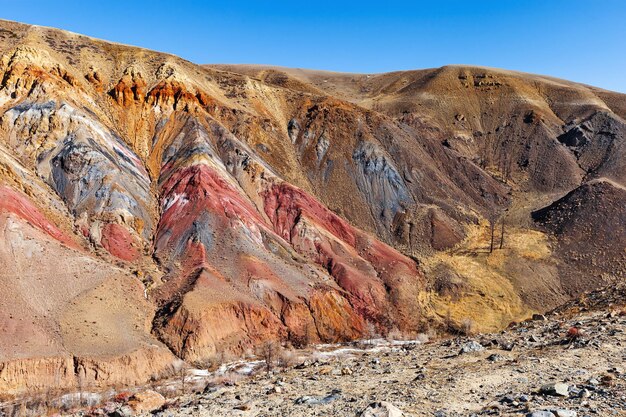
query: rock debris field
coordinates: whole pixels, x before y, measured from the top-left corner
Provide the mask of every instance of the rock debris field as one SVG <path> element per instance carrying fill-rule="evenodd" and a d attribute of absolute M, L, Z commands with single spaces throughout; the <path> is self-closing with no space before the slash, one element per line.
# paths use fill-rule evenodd
<path fill-rule="evenodd" d="M 581 416 L 626 416 L 626 376 L 624 372 L 626 315 L 623 310 L 583 311 L 572 315 L 567 311 L 540 316 L 499 333 L 432 341 L 389 342 L 379 339 L 341 347 L 326 345 L 290 353 L 289 366 L 275 367 L 268 373 L 263 361 L 250 362 L 209 379 L 187 378 L 186 394 L 181 394 L 180 381 L 156 387 L 164 396 L 148 390 L 125 399 L 121 397 L 72 415 L 76 416 L 97 415 L 122 416 L 138 415 L 166 417 L 197 416 L 475 416 L 483 415 L 548 417 Z M 161 398 L 151 405 L 150 393 Z"/>

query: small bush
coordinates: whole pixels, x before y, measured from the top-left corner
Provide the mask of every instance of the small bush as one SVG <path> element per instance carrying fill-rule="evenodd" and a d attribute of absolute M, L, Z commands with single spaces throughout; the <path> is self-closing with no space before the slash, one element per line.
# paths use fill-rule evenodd
<path fill-rule="evenodd" d="M 472 319 L 468 318 L 464 318 L 461 322 L 459 329 L 459 331 L 462 335 L 466 336 L 470 336 L 473 334 L 474 330 L 474 323 Z"/>
<path fill-rule="evenodd" d="M 373 344 L 373 340 L 381 337 L 377 330 L 377 329 L 374 323 L 368 320 L 365 327 L 364 332 L 364 337 L 369 345 Z"/>
<path fill-rule="evenodd" d="M 389 342 L 391 342 L 395 340 L 404 340 L 405 336 L 397 327 L 394 327 L 387 333 L 386 338 Z"/>
<path fill-rule="evenodd" d="M 439 265 L 433 270 L 432 275 L 434 276 L 433 289 L 439 295 L 443 297 L 447 297 L 452 301 L 458 301 L 467 291 L 467 283 L 449 267 L 444 265 Z"/>
<path fill-rule="evenodd" d="M 297 356 L 293 349 L 279 349 L 277 363 L 280 368 L 287 368 L 293 366 L 297 360 Z"/>
<path fill-rule="evenodd" d="M 430 339 L 429 335 L 425 333 L 420 333 L 416 336 L 416 340 L 421 343 L 428 343 Z"/>

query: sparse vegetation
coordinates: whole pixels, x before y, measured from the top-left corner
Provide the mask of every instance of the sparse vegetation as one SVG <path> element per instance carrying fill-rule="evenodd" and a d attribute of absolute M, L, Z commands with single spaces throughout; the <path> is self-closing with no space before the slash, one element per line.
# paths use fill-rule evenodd
<path fill-rule="evenodd" d="M 474 323 L 472 319 L 468 318 L 464 318 L 461 322 L 459 327 L 459 331 L 461 334 L 465 336 L 469 336 L 473 335 L 474 331 Z"/>
<path fill-rule="evenodd" d="M 276 363 L 280 356 L 281 346 L 277 341 L 272 340 L 268 340 L 263 342 L 258 350 L 257 355 L 263 360 L 266 372 L 268 373 L 272 371 Z"/>
<path fill-rule="evenodd" d="M 380 334 L 377 329 L 375 324 L 371 321 L 367 320 L 365 328 L 364 337 L 366 341 L 366 343 L 370 345 L 373 344 L 373 340 L 381 337 Z"/>

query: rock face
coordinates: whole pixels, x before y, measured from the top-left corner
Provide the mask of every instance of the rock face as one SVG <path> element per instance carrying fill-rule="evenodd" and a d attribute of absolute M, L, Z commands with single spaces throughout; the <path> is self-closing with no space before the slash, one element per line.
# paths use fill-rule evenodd
<path fill-rule="evenodd" d="M 346 340 L 392 331 L 419 332 L 426 326 L 494 331 L 537 310 L 544 310 L 624 273 L 624 131 L 624 96 L 568 82 L 510 72 L 460 67 L 365 76 L 247 67 L 202 67 L 168 55 L 109 43 L 66 32 L 2 21 L 0 37 L 0 293 L 0 391 L 11 393 L 53 385 L 63 388 L 139 383 L 174 371 L 179 360 L 204 364 L 228 353 L 241 354 L 267 341 L 289 341 L 295 345 Z M 489 222 L 497 223 L 507 210 L 501 248 L 488 255 Z"/>

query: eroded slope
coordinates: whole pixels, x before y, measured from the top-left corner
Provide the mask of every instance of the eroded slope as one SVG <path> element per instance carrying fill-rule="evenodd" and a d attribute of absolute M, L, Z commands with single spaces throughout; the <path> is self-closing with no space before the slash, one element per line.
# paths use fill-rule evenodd
<path fill-rule="evenodd" d="M 287 340 L 294 344 L 353 339 L 372 331 L 418 332 L 428 325 L 448 329 L 473 321 L 479 330 L 495 330 L 534 311 L 552 307 L 572 296 L 624 272 L 623 229 L 609 226 L 624 223 L 623 162 L 625 125 L 620 113 L 622 96 L 559 80 L 485 68 L 454 67 L 376 75 L 344 75 L 249 67 L 201 67 L 173 56 L 110 43 L 52 29 L 1 21 L 0 42 L 0 181 L 2 226 L 0 285 L 8 295 L 0 305 L 3 332 L 16 342 L 0 347 L 0 380 L 9 391 L 48 385 L 51 378 L 62 378 L 62 386 L 129 384 L 172 371 L 176 357 L 203 364 L 229 352 L 240 354 L 268 340 Z M 587 190 L 612 217 L 593 235 L 577 227 L 588 218 L 579 203 L 566 196 Z M 551 219 L 536 225 L 529 214 L 565 196 L 563 202 L 547 208 L 548 213 L 572 213 L 581 220 L 553 227 Z M 503 247 L 489 252 L 489 223 L 504 218 L 507 226 Z M 602 262 L 595 262 L 614 241 L 617 246 Z M 571 260 L 576 251 L 584 253 L 582 264 Z"/>

